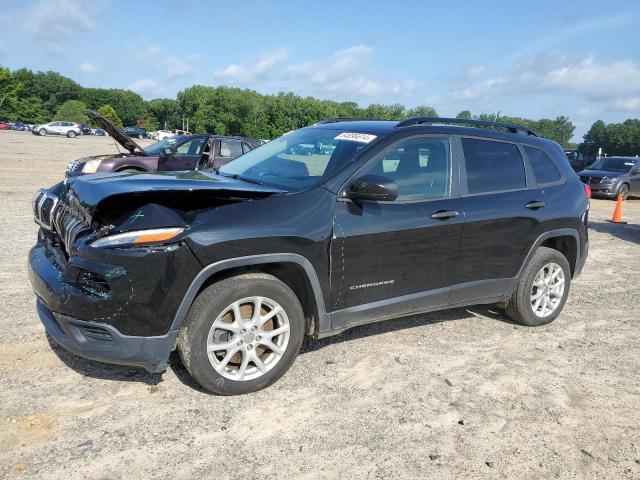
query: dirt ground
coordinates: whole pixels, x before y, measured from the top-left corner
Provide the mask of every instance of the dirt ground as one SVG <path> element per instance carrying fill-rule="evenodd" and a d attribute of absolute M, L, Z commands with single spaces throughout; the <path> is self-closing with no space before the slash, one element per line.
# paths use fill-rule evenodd
<path fill-rule="evenodd" d="M 22 132 L 0 132 L 0 232 L 0 303 L 3 312 L 0 331 L 0 478 L 79 479 L 173 478 L 522 478 L 640 478 L 640 199 L 625 202 L 623 214 L 629 225 L 608 224 L 615 203 L 602 200 L 592 201 L 589 258 L 582 276 L 574 282 L 564 313 L 551 325 L 534 329 L 513 325 L 502 313 L 483 307 L 450 310 L 357 328 L 330 340 L 308 342 L 290 371 L 272 387 L 258 393 L 232 398 L 208 395 L 195 386 L 175 355 L 167 372 L 158 376 L 133 368 L 106 365 L 78 358 L 49 343 L 38 318 L 26 270 L 27 254 L 37 235 L 30 204 L 34 189 L 59 181 L 68 161 L 90 154 L 116 152 L 110 137 L 38 137 Z"/>

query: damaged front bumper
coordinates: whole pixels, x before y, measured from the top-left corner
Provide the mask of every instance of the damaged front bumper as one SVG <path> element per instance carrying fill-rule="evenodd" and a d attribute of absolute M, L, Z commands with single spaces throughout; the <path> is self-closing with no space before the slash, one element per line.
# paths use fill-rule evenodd
<path fill-rule="evenodd" d="M 170 331 L 165 335 L 153 337 L 131 336 L 124 335 L 108 324 L 86 321 L 52 312 L 41 299 L 37 299 L 37 310 L 40 318 L 47 332 L 60 346 L 73 353 L 83 357 L 108 363 L 136 366 L 141 367 L 152 373 L 160 373 L 165 370 L 170 353 L 175 347 L 179 331 Z"/>
<path fill-rule="evenodd" d="M 185 244 L 174 245 L 170 248 L 110 249 L 93 248 L 79 241 L 76 249 L 77 255 L 68 257 L 56 243 L 56 235 L 41 229 L 37 243 L 29 253 L 29 277 L 37 298 L 39 315 L 47 331 L 54 340 L 69 351 L 88 358 L 113 363 L 140 366 L 152 372 L 163 371 L 179 332 L 171 330 L 172 321 L 190 283 L 202 266 Z"/>

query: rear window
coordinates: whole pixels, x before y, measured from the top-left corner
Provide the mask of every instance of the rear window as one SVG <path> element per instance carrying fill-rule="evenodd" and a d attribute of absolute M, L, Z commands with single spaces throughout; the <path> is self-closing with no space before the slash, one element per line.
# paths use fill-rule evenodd
<path fill-rule="evenodd" d="M 546 153 L 539 149 L 531 147 L 524 147 L 535 175 L 538 184 L 541 185 L 553 183 L 560 180 L 561 176 L 554 162 Z"/>
<path fill-rule="evenodd" d="M 472 194 L 497 192 L 501 191 L 521 189 L 526 188 L 526 178 L 523 159 L 516 145 L 507 143 L 475 139 L 463 138 L 462 143 L 465 159 L 468 193 Z"/>

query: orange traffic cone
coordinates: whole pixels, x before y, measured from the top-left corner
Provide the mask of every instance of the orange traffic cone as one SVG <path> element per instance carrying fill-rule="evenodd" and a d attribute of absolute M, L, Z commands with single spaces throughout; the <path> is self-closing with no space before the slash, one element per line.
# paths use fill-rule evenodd
<path fill-rule="evenodd" d="M 611 221 L 609 222 L 614 223 L 625 224 L 628 222 L 622 221 L 622 204 L 623 202 L 622 195 L 618 193 L 616 205 Z"/>

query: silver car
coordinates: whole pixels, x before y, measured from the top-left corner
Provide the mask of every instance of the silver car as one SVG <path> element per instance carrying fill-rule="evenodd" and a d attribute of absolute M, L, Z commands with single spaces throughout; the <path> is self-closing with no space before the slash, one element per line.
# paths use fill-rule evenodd
<path fill-rule="evenodd" d="M 36 125 L 31 129 L 32 133 L 36 135 L 45 136 L 50 134 L 55 135 L 66 135 L 69 139 L 81 134 L 81 129 L 79 124 L 73 122 L 59 121 L 54 121 L 46 124 Z"/>

